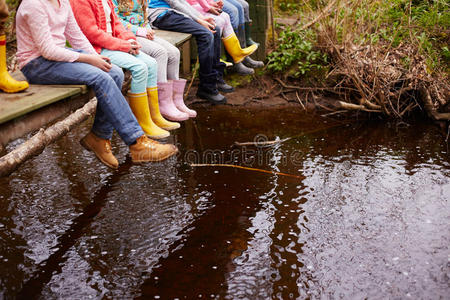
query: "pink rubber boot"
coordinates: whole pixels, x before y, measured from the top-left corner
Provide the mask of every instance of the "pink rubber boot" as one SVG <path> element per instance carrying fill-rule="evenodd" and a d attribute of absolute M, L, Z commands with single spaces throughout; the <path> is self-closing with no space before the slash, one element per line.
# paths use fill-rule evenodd
<path fill-rule="evenodd" d="M 183 99 L 184 97 L 184 91 L 186 83 L 186 79 L 180 79 L 178 80 L 173 80 L 173 99 L 174 103 L 178 110 L 179 110 L 188 114 L 190 118 L 194 118 L 198 115 L 196 111 L 191 109 L 186 106 Z"/>
<path fill-rule="evenodd" d="M 161 114 L 167 119 L 173 121 L 184 121 L 189 119 L 189 114 L 178 110 L 174 103 L 173 98 L 173 85 L 172 81 L 163 83 L 161 82 L 157 84 L 158 88 L 158 92 L 159 106 Z"/>

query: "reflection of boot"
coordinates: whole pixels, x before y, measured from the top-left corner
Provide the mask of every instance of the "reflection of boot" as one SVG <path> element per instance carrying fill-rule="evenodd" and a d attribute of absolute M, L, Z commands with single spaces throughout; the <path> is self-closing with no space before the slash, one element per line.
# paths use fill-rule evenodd
<path fill-rule="evenodd" d="M 93 152 L 97 157 L 100 161 L 109 167 L 114 169 L 118 168 L 118 162 L 116 158 L 113 154 L 111 150 L 111 144 L 110 140 L 100 138 L 91 132 L 90 131 L 87 135 L 80 140 L 80 144 L 86 149 Z"/>
<path fill-rule="evenodd" d="M 190 118 L 188 114 L 177 109 L 173 101 L 173 81 L 163 82 L 158 83 L 159 105 L 161 114 L 167 119 L 173 121 L 184 121 Z"/>
<path fill-rule="evenodd" d="M 259 46 L 260 44 L 254 41 L 251 37 L 251 23 L 247 23 L 249 22 L 245 23 L 245 35 L 246 45 L 248 46 L 256 44 Z"/>
<path fill-rule="evenodd" d="M 254 60 L 249 56 L 248 56 L 243 60 L 243 64 L 248 67 L 251 68 L 260 68 L 264 67 L 264 63 L 262 61 L 258 61 Z"/>
<path fill-rule="evenodd" d="M 197 112 L 196 111 L 191 109 L 186 106 L 183 99 L 184 97 L 184 91 L 186 83 L 186 79 L 180 79 L 178 80 L 173 80 L 173 99 L 174 103 L 178 110 L 179 110 L 188 114 L 190 118 L 193 118 L 197 116 Z"/>
<path fill-rule="evenodd" d="M 6 36 L 1 34 L 0 39 L 0 90 L 1 90 L 7 93 L 15 93 L 27 89 L 29 86 L 28 82 L 24 81 L 17 81 L 10 76 L 7 70 L 6 61 Z"/>
<path fill-rule="evenodd" d="M 246 57 L 252 54 L 256 51 L 258 47 L 257 45 L 253 45 L 249 47 L 242 49 L 235 33 L 223 38 L 223 43 L 226 50 L 231 56 L 233 59 L 234 63 L 239 63 L 243 61 L 245 57 Z"/>
<path fill-rule="evenodd" d="M 170 157 L 178 152 L 178 150 L 176 146 L 172 144 L 161 144 L 156 141 L 150 139 L 144 135 L 137 139 L 135 144 L 129 146 L 130 154 L 133 162 L 136 163 L 155 161 L 161 161 Z"/>
<path fill-rule="evenodd" d="M 168 137 L 171 134 L 167 131 L 158 127 L 152 120 L 150 116 L 149 103 L 147 93 L 137 93 L 139 94 L 132 93 L 128 93 L 129 105 L 139 124 L 143 130 L 145 134 L 151 137 L 156 139 Z"/>
<path fill-rule="evenodd" d="M 147 92 L 148 98 L 151 117 L 154 123 L 159 127 L 166 130 L 172 130 L 180 128 L 180 124 L 175 122 L 171 122 L 167 120 L 164 119 L 160 112 L 159 105 L 158 96 L 158 92 L 157 87 L 153 87 L 151 88 L 147 88 Z"/>

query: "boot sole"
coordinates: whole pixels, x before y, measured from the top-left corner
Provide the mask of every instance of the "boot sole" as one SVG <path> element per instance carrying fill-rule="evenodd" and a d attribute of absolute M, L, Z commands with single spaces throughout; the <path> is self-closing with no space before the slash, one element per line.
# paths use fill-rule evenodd
<path fill-rule="evenodd" d="M 0 90 L 1 90 L 6 93 L 17 93 L 23 91 L 25 91 L 28 87 L 26 88 L 25 88 L 11 89 L 13 90 L 9 89 L 11 90 L 0 88 Z"/>
<path fill-rule="evenodd" d="M 154 135 L 150 135 L 146 133 L 146 136 L 153 139 L 162 139 L 166 138 L 170 136 L 170 134 Z"/>
<path fill-rule="evenodd" d="M 118 167 L 119 166 L 114 166 L 110 164 L 105 161 L 100 157 L 97 155 L 95 151 L 93 151 L 91 147 L 82 139 L 80 142 L 81 146 L 82 146 L 87 150 L 94 153 L 97 158 L 98 159 L 105 165 L 113 169 L 117 169 Z"/>
<path fill-rule="evenodd" d="M 167 115 L 163 115 L 164 118 L 170 121 L 177 122 L 181 122 L 185 121 L 189 119 L 189 115 L 188 118 L 180 118 L 182 119 L 171 118 L 171 117 Z"/>
<path fill-rule="evenodd" d="M 132 160 L 133 163 L 138 163 L 155 162 L 163 161 L 165 160 L 172 156 L 176 155 L 179 152 L 177 148 L 176 151 L 165 156 L 157 159 L 141 160 Z"/>
<path fill-rule="evenodd" d="M 224 100 L 220 101 L 215 101 L 208 98 L 208 97 L 197 94 L 196 96 L 201 99 L 207 100 L 210 103 L 214 105 L 226 104 L 227 102 L 226 97 Z"/>
<path fill-rule="evenodd" d="M 168 131 L 173 130 L 179 129 L 181 127 L 180 125 L 178 126 L 167 127 L 161 126 L 157 124 L 157 126 L 163 129 Z"/>

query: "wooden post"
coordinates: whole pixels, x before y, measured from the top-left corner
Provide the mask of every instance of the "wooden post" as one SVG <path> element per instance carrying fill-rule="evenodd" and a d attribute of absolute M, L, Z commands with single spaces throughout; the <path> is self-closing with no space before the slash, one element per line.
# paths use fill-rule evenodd
<path fill-rule="evenodd" d="M 252 20 L 252 38 L 256 41 L 260 43 L 260 47 L 258 49 L 256 53 L 256 58 L 260 60 L 264 60 L 266 56 L 267 35 L 267 31 L 269 26 L 269 19 L 268 13 L 270 10 L 268 9 L 271 1 L 267 0 L 245 0 L 249 3 L 250 9 L 250 16 Z"/>

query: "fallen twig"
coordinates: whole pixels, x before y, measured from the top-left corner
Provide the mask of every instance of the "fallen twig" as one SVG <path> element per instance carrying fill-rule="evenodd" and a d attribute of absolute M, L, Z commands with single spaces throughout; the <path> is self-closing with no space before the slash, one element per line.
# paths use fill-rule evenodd
<path fill-rule="evenodd" d="M 199 58 L 197 58 L 196 65 L 195 63 L 194 69 L 191 80 L 185 94 L 184 95 L 185 99 L 188 96 L 190 91 L 193 84 L 193 82 L 196 76 L 197 71 L 199 67 Z"/>
<path fill-rule="evenodd" d="M 304 110 L 306 111 L 306 108 L 303 104 L 298 94 L 298 92 L 296 92 L 296 96 L 298 100 L 298 101 L 301 105 Z"/>
<path fill-rule="evenodd" d="M 234 145 L 237 146 L 268 146 L 276 144 L 282 143 L 291 139 L 292 138 L 286 138 L 282 139 L 269 141 L 253 142 L 234 142 Z"/>
<path fill-rule="evenodd" d="M 97 104 L 97 99 L 93 98 L 81 108 L 76 111 L 63 120 L 58 122 L 46 129 L 42 129 L 31 138 L 7 154 L 0 158 L 0 176 L 4 176 L 10 174 L 24 162 L 30 158 L 41 153 L 45 148 L 48 145 L 69 132 L 73 128 L 85 120 L 95 112 Z"/>
<path fill-rule="evenodd" d="M 228 164 L 190 164 L 191 167 L 227 167 L 241 169 L 259 172 L 271 174 L 276 175 L 286 176 L 289 177 L 301 179 L 303 180 L 306 177 L 302 175 L 297 175 L 279 172 L 274 171 L 270 171 L 256 168 L 253 168 L 236 165 Z"/>

